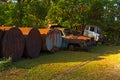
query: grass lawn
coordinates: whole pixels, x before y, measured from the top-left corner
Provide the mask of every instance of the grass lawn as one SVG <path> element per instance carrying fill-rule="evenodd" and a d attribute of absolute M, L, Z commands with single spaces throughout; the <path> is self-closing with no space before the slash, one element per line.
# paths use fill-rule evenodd
<path fill-rule="evenodd" d="M 63 77 L 58 80 L 120 80 L 120 53 L 119 55 L 120 51 L 120 47 L 112 46 L 114 47 L 111 47 L 111 49 L 110 48 L 110 47 L 108 47 L 105 48 L 107 52 L 107 49 L 109 48 L 110 50 L 109 49 L 108 53 L 102 56 L 98 56 L 97 59 L 94 60 L 87 64 L 83 66 L 78 68 L 78 69 L 67 74 Z"/>
<path fill-rule="evenodd" d="M 114 70 L 118 68 L 116 67 L 119 67 L 118 63 L 120 63 L 120 58 L 119 60 L 120 54 L 118 54 L 120 49 L 120 46 L 98 46 L 93 48 L 92 52 L 76 51 L 63 51 L 57 52 L 53 54 L 45 54 L 33 59 L 23 59 L 17 62 L 15 62 L 13 63 L 11 68 L 8 70 L 1 72 L 0 73 L 0 80 L 53 80 L 57 79 L 64 80 L 107 80 L 105 79 L 109 80 L 113 78 L 113 80 L 120 78 L 117 74 L 118 73 L 114 73 Z M 59 78 L 57 78 L 57 77 L 62 74 L 77 66 L 79 67 L 77 69 L 72 71 L 72 70 L 68 73 Z M 93 60 L 92 60 L 88 63 L 80 67 L 79 66 L 85 62 L 93 57 L 97 57 L 95 56 L 99 56 Z M 104 53 L 104 56 L 100 56 L 103 55 Z"/>

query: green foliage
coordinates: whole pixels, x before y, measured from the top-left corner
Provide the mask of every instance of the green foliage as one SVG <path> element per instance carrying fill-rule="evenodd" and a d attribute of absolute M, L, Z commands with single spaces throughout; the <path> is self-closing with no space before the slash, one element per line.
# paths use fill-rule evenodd
<path fill-rule="evenodd" d="M 0 21 L 1 19 L 0 24 L 3 25 L 12 25 L 10 26 L 15 25 L 18 27 L 24 26 L 27 27 L 44 27 L 45 25 L 45 18 L 47 14 L 49 7 L 50 6 L 46 5 L 46 2 L 37 0 L 30 0 L 32 1 L 28 0 L 21 1 L 23 0 L 19 1 L 21 2 L 15 3 L 10 3 L 4 4 L 0 4 L 0 13 L 1 11 L 0 16 Z"/>
<path fill-rule="evenodd" d="M 24 13 L 23 16 L 22 22 L 24 26 L 36 27 L 40 27 L 41 25 L 41 27 L 45 25 L 45 21 L 44 23 L 45 19 L 45 18 L 47 14 L 48 9 L 47 5 L 44 5 L 46 4 L 38 1 L 34 1 L 34 2 L 25 3 L 24 5 L 23 12 Z"/>
<path fill-rule="evenodd" d="M 11 3 L 7 4 L 6 5 L 6 10 L 4 10 L 5 14 L 4 20 L 5 18 L 5 24 L 2 25 L 10 25 L 10 26 L 18 24 L 17 23 L 17 15 L 16 11 L 17 13 L 16 5 L 14 4 L 9 4 Z"/>
<path fill-rule="evenodd" d="M 118 0 L 18 0 L 18 3 L 14 3 L 10 2 L 5 4 L 0 4 L 0 25 L 9 25 L 11 26 L 15 25 L 18 27 L 40 27 L 44 27 L 49 23 L 56 23 L 62 25 L 62 26 L 74 29 L 79 29 L 79 31 L 84 28 L 80 28 L 83 27 L 88 24 L 100 26 L 101 28 L 107 32 L 108 32 L 106 35 L 109 37 L 112 35 L 118 35 L 119 36 L 116 32 L 118 32 L 120 28 L 120 1 Z M 109 30 L 110 29 L 115 32 L 113 32 L 110 36 L 109 34 Z M 75 26 L 75 24 L 79 24 L 81 26 Z M 1 0 L 5 2 L 8 0 Z M 116 40 L 117 39 L 117 36 L 116 37 L 115 39 L 112 40 Z M 115 20 L 115 17 L 117 17 L 117 20 Z"/>
<path fill-rule="evenodd" d="M 101 1 L 99 0 L 95 0 L 97 1 L 92 1 L 91 5 L 90 6 L 90 10 L 88 16 L 89 14 L 89 20 L 90 18 L 89 23 L 90 24 L 102 26 L 100 24 L 102 21 L 102 17 L 100 16 L 103 16 L 103 6 Z"/>
<path fill-rule="evenodd" d="M 19 0 L 21 1 L 15 4 L 11 3 L 3 4 L 0 5 L 1 10 L 0 10 L 2 13 L 0 14 L 1 24 L 12 25 L 18 25 L 20 22 L 22 26 L 26 26 L 39 27 L 42 25 L 45 25 L 49 23 L 57 23 L 63 25 L 68 25 L 68 23 L 69 21 L 69 25 L 72 27 L 74 23 L 78 23 L 82 25 L 90 24 L 99 25 L 99 26 L 102 25 L 102 26 L 106 24 L 105 22 L 110 23 L 110 21 L 114 21 L 114 16 L 119 13 L 119 7 L 118 5 L 118 8 L 116 8 L 113 6 L 116 2 L 119 5 L 119 1 L 117 0 L 113 1 L 99 0 L 91 0 L 93 1 L 87 0 Z M 107 10 L 104 10 L 105 5 Z M 109 13 L 109 10 L 111 10 L 111 13 Z"/>
<path fill-rule="evenodd" d="M 6 14 L 4 13 L 4 9 L 5 9 L 4 5 L 1 4 L 0 6 L 0 25 L 4 24 L 5 23 L 5 19 L 4 18 L 5 17 L 4 14 Z M 4 16 L 4 17 L 3 17 Z"/>
<path fill-rule="evenodd" d="M 5 59 L 7 58 L 4 58 L 0 59 L 0 73 L 2 71 L 9 70 L 12 66 L 12 59 L 11 58 Z"/>

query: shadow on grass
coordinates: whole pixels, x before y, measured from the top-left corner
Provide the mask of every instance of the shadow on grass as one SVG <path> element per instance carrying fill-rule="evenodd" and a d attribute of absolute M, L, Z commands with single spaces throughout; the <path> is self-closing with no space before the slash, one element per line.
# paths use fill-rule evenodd
<path fill-rule="evenodd" d="M 104 45 L 101 46 L 93 47 L 92 52 L 74 51 L 60 51 L 53 54 L 50 53 L 49 55 L 48 53 L 42 54 L 38 57 L 33 59 L 28 59 L 30 58 L 27 59 L 23 58 L 23 59 L 17 62 L 13 62 L 15 63 L 13 65 L 18 68 L 29 69 L 30 69 L 36 66 L 44 64 L 49 64 L 58 63 L 62 63 L 77 62 L 83 62 L 87 60 L 95 61 L 97 60 L 101 60 L 105 58 L 100 58 L 98 57 L 102 55 L 106 55 L 106 56 L 110 54 L 116 54 L 120 52 L 120 46 L 102 46 Z M 92 58 L 94 59 L 91 59 Z"/>

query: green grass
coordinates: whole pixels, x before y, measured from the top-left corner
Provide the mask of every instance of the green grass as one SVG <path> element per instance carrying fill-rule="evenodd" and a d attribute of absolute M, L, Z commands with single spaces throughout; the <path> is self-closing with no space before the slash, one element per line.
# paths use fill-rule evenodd
<path fill-rule="evenodd" d="M 57 52 L 53 54 L 45 54 L 33 59 L 23 59 L 17 62 L 15 62 L 11 65 L 14 66 L 10 69 L 6 71 L 2 72 L 0 72 L 0 80 L 50 80 L 55 78 L 59 75 L 62 74 L 67 71 L 76 66 L 78 66 L 87 60 L 93 57 L 98 56 L 100 56 L 100 57 L 98 59 L 94 60 L 91 62 L 79 68 L 78 70 L 74 71 L 71 72 L 67 74 L 62 78 L 59 79 L 64 80 L 88 80 L 92 79 L 96 80 L 94 79 L 93 75 L 97 73 L 96 77 L 95 78 L 100 77 L 98 74 L 99 71 L 97 70 L 104 70 L 106 68 L 106 65 L 108 65 L 109 68 L 109 64 L 108 64 L 104 65 L 101 62 L 101 61 L 106 62 L 103 60 L 107 60 L 109 54 L 110 57 L 112 53 L 118 53 L 120 48 L 119 46 L 98 46 L 93 48 L 92 52 L 76 51 L 63 51 Z M 99 55 L 103 55 L 103 54 L 106 56 L 101 56 Z M 108 60 L 109 62 L 109 58 Z M 102 64 L 102 68 L 101 66 Z M 112 62 L 112 59 L 111 60 Z M 117 62 L 116 63 L 117 65 Z M 111 70 L 111 67 L 110 68 Z"/>
<path fill-rule="evenodd" d="M 119 76 L 120 72 L 120 56 L 119 52 L 120 54 L 119 50 L 120 52 L 120 47 L 112 46 L 111 48 L 109 47 L 104 48 L 106 49 L 106 51 L 109 49 L 108 53 L 103 56 L 99 56 L 99 58 L 98 56 L 99 60 L 94 60 L 84 66 L 80 67 L 76 70 L 72 72 L 69 73 L 59 80 L 120 80 L 120 74 Z"/>
<path fill-rule="evenodd" d="M 11 58 L 5 59 L 7 58 L 0 58 L 0 72 L 7 70 L 9 70 L 12 66 L 12 59 Z"/>

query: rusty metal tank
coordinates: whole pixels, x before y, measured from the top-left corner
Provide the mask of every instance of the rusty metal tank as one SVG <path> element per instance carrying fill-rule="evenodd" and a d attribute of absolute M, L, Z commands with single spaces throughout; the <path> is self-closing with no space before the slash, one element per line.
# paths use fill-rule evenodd
<path fill-rule="evenodd" d="M 58 51 L 62 43 L 62 41 L 61 32 L 59 30 L 55 29 L 39 29 L 40 32 L 42 37 L 42 50 L 46 50 L 52 52 Z"/>
<path fill-rule="evenodd" d="M 13 27 L 9 26 L 0 26 L 0 57 L 3 57 L 2 50 L 2 43 L 5 32 L 9 30 L 9 29 Z"/>
<path fill-rule="evenodd" d="M 20 59 L 23 53 L 24 47 L 24 37 L 22 33 L 18 28 L 6 27 L 2 27 L 1 29 L 5 31 L 4 36 L 2 42 L 2 55 L 7 58 L 11 57 L 13 61 L 16 61 Z"/>
<path fill-rule="evenodd" d="M 24 55 L 22 56 L 33 58 L 39 56 L 41 49 L 41 34 L 40 34 L 38 29 L 36 28 L 19 28 L 22 32 L 24 36 L 25 40 L 25 44 Z"/>

